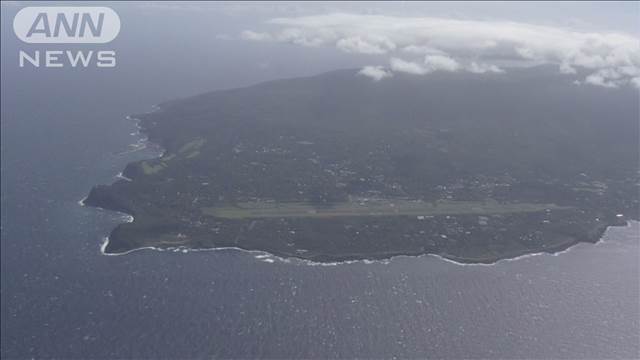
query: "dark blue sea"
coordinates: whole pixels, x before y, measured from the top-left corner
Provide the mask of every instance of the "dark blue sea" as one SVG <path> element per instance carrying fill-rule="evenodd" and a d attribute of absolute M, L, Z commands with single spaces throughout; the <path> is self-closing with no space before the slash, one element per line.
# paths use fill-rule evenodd
<path fill-rule="evenodd" d="M 488 266 L 462 266 L 432 256 L 395 258 L 390 261 L 320 266 L 232 250 L 181 253 L 144 250 L 121 256 L 103 256 L 99 248 L 109 231 L 124 219 L 122 215 L 78 205 L 94 184 L 111 183 L 128 162 L 157 155 L 158 148 L 131 146 L 141 140 L 134 123 L 126 119 L 126 115 L 148 111 L 158 102 L 207 90 L 244 85 L 275 76 L 253 71 L 205 73 L 215 67 L 195 58 L 172 69 L 171 59 L 159 60 L 145 43 L 145 27 L 140 24 L 135 36 L 113 44 L 119 52 L 117 69 L 22 69 L 17 67 L 17 49 L 24 47 L 13 38 L 3 14 L 2 56 L 1 171 L 1 358 L 372 358 L 640 358 L 640 224 L 609 229 L 600 244 L 581 244 L 559 255 L 538 255 Z M 308 75 L 324 69 L 292 68 L 287 75 Z"/>

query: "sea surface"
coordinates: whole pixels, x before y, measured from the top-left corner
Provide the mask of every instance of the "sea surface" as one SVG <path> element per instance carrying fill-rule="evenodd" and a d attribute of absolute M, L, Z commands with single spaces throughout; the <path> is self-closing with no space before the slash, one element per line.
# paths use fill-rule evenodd
<path fill-rule="evenodd" d="M 16 70 L 14 49 L 3 40 L 1 198 L 1 358 L 284 358 L 411 358 L 640 358 L 640 258 L 639 223 L 609 229 L 600 244 L 580 244 L 559 255 L 538 255 L 488 266 L 463 266 L 432 256 L 395 258 L 390 261 L 319 266 L 297 261 L 283 261 L 264 254 L 229 250 L 196 252 L 138 251 L 122 256 L 103 256 L 99 250 L 104 238 L 117 223 L 125 221 L 123 215 L 78 205 L 94 184 L 113 182 L 128 162 L 157 155 L 158 148 L 134 146 L 141 138 L 127 115 L 151 110 L 153 104 L 178 96 L 197 92 L 207 87 L 223 87 L 235 84 L 231 80 L 203 78 L 200 84 L 182 68 L 160 77 L 143 65 L 128 64 L 125 51 L 118 72 L 71 69 Z"/>
<path fill-rule="evenodd" d="M 127 162 L 157 155 L 157 147 L 141 148 L 135 124 L 118 110 L 102 111 L 99 104 L 90 107 L 43 99 L 35 107 L 15 99 L 11 106 L 3 106 L 2 141 L 2 231 L 1 236 L 2 358 L 80 358 L 329 357 L 562 358 L 635 358 L 639 356 L 640 313 L 639 306 L 639 223 L 610 229 L 600 244 L 581 244 L 560 255 L 539 255 L 487 266 L 461 266 L 432 256 L 395 258 L 387 262 L 359 262 L 329 266 L 315 266 L 299 261 L 283 261 L 264 254 L 227 250 L 182 253 L 141 250 L 122 256 L 103 256 L 99 250 L 105 236 L 118 223 L 126 220 L 121 214 L 83 207 L 78 204 L 93 184 L 112 182 Z M 151 109 L 132 100 L 128 108 Z"/>

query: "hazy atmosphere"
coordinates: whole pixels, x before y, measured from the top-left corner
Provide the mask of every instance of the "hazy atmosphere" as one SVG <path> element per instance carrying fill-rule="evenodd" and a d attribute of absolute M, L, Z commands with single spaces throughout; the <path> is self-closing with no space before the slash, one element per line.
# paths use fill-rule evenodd
<path fill-rule="evenodd" d="M 1 356 L 6 359 L 53 358 L 634 358 L 640 357 L 639 173 L 640 4 L 631 2 L 41 2 L 1 2 Z M 79 11 L 87 7 L 109 7 L 118 17 L 119 33 L 106 43 L 25 42 L 19 38 L 72 26 L 28 23 L 20 34 L 21 10 L 30 6 Z M 115 26 L 107 16 L 101 26 Z"/>

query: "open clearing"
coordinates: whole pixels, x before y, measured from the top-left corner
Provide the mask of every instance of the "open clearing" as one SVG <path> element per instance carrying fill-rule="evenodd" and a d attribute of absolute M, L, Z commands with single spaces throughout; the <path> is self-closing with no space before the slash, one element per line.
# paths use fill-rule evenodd
<path fill-rule="evenodd" d="M 374 201 L 344 202 L 321 207 L 317 207 L 307 203 L 292 202 L 288 203 L 264 202 L 249 202 L 233 205 L 214 207 L 205 207 L 200 210 L 205 214 L 219 218 L 236 219 L 263 218 L 294 218 L 305 217 L 320 218 L 358 216 L 425 216 L 474 214 L 481 215 L 504 214 L 543 211 L 549 209 L 567 209 L 553 204 L 515 203 L 499 203 L 495 201 L 476 202 L 466 201 L 449 201 L 427 202 L 416 200 L 376 200 Z"/>

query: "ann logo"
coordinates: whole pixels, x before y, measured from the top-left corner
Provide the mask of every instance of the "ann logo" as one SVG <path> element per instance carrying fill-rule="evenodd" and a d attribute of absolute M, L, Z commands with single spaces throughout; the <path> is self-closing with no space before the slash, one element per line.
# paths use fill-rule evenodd
<path fill-rule="evenodd" d="M 107 43 L 113 40 L 118 35 L 120 28 L 120 20 L 118 16 L 112 9 L 105 7 L 27 7 L 20 10 L 14 18 L 14 30 L 18 38 L 27 43 Z"/>
<path fill-rule="evenodd" d="M 64 31 L 64 36 L 71 37 L 85 37 L 87 29 L 91 32 L 91 36 L 95 37 L 99 37 L 102 32 L 104 21 L 104 12 L 98 13 L 97 25 L 90 13 L 74 13 L 71 20 L 68 19 L 65 13 L 57 13 L 55 20 L 51 23 L 47 12 L 39 12 L 34 22 L 25 37 L 30 38 L 35 34 L 43 34 L 46 38 L 59 37 L 62 31 Z"/>

